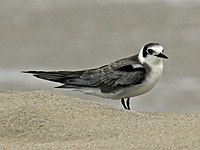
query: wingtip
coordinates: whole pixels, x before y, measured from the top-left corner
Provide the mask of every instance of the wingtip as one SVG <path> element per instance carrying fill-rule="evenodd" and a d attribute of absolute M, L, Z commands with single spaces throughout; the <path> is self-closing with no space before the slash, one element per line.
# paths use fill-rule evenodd
<path fill-rule="evenodd" d="M 21 73 L 34 73 L 31 71 L 21 71 Z"/>
<path fill-rule="evenodd" d="M 21 71 L 21 73 L 28 73 L 30 71 Z"/>
<path fill-rule="evenodd" d="M 27 73 L 34 74 L 41 73 L 41 71 L 20 71 L 23 73 Z"/>

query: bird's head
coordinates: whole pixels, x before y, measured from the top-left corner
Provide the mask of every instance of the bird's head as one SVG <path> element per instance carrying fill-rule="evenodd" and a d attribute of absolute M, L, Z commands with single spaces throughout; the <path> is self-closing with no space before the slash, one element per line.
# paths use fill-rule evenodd
<path fill-rule="evenodd" d="M 164 54 L 164 50 L 163 46 L 159 45 L 161 44 L 155 43 L 149 43 L 145 45 L 141 50 L 139 54 L 139 61 L 140 59 L 141 63 L 145 63 L 151 65 L 155 65 L 160 63 L 161 61 L 162 63 L 162 59 L 168 59 L 168 57 Z"/>

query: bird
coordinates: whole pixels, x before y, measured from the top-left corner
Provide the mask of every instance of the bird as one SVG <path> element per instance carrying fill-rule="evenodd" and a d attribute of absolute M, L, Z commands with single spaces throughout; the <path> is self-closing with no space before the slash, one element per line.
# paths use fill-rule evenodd
<path fill-rule="evenodd" d="M 86 69 L 75 71 L 21 71 L 24 73 L 28 73 L 38 78 L 55 82 L 61 83 L 61 85 L 54 88 L 63 88 L 70 89 L 83 92 L 83 93 L 97 96 L 103 98 L 107 98 L 115 100 L 121 100 L 122 105 L 126 110 L 130 110 L 130 98 L 144 94 L 150 91 L 156 84 L 162 75 L 163 69 L 163 59 L 168 59 L 168 56 L 165 55 L 163 46 L 158 43 L 151 42 L 143 46 L 138 54 L 118 60 L 106 65 L 99 67 L 90 69 Z"/>

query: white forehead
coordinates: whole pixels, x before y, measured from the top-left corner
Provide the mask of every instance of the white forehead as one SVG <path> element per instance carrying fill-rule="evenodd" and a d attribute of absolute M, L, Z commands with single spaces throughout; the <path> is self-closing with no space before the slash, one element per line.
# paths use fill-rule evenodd
<path fill-rule="evenodd" d="M 159 53 L 163 51 L 164 48 L 160 45 L 155 45 L 151 46 L 147 49 L 151 49 L 154 50 L 154 51 Z"/>

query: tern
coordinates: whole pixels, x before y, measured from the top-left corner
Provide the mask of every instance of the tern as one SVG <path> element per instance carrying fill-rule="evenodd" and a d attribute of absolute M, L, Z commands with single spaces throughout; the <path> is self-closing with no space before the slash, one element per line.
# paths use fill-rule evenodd
<path fill-rule="evenodd" d="M 121 100 L 122 105 L 125 109 L 130 110 L 130 98 L 146 93 L 152 89 L 156 84 L 162 75 L 163 69 L 163 59 L 169 59 L 164 53 L 164 48 L 158 43 L 148 43 L 140 50 L 139 54 L 118 60 L 107 65 L 104 65 L 100 67 L 91 69 L 87 69 L 78 71 L 21 71 L 24 73 L 29 73 L 38 78 L 55 82 L 61 83 L 62 85 L 55 88 L 64 88 L 81 91 L 83 93 L 116 100 Z"/>

